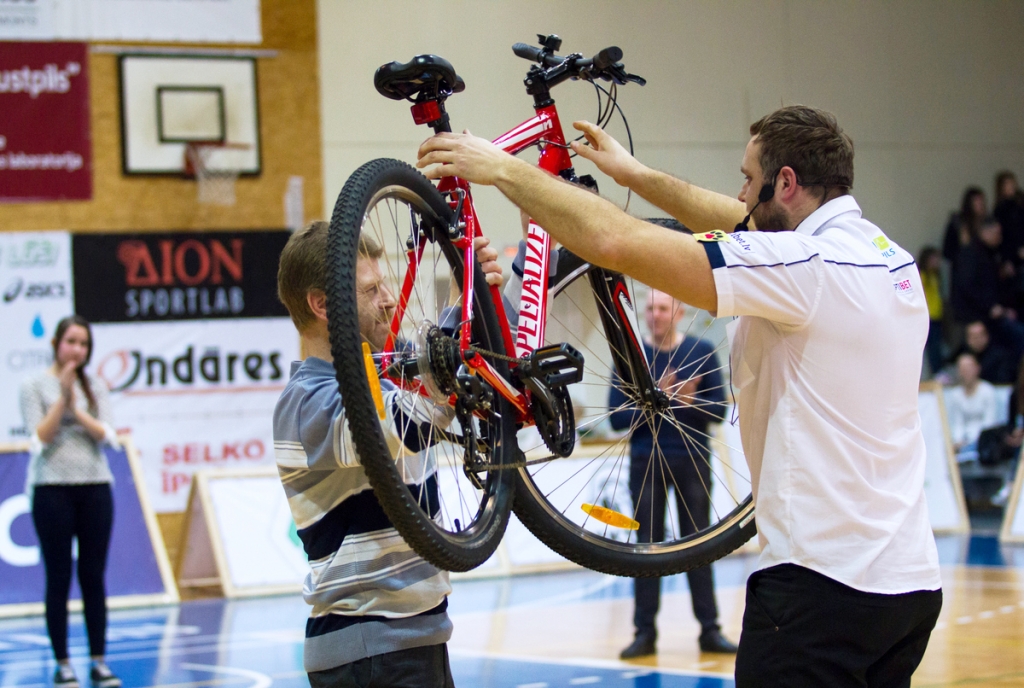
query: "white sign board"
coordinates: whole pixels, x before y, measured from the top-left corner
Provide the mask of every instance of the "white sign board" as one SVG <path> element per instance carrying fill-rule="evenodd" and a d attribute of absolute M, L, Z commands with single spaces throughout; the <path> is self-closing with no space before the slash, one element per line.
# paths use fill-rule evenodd
<path fill-rule="evenodd" d="M 43 371 L 52 361 L 51 341 L 58 321 L 74 312 L 71 273 L 70 235 L 64 232 L 0 233 L 0 332 L 0 419 L 0 444 L 26 440 L 31 433 L 24 425 L 19 406 L 19 389 L 23 379 Z"/>
<path fill-rule="evenodd" d="M 149 496 L 156 512 L 176 512 L 185 510 L 191 476 L 202 468 L 253 468 L 273 465 L 272 412 L 288 377 L 290 363 L 299 358 L 298 338 L 288 318 L 251 318 L 247 319 L 98 324 L 93 326 L 95 344 L 91 370 L 110 385 L 115 427 L 130 429 L 139 451 Z"/>
<path fill-rule="evenodd" d="M 969 523 L 958 471 L 953 460 L 946 425 L 944 405 L 941 391 L 926 389 L 919 392 L 919 410 L 927 457 L 924 487 L 928 505 L 929 515 L 934 532 L 953 533 L 969 532 Z"/>
<path fill-rule="evenodd" d="M 262 43 L 260 5 L 259 0 L 0 0 L 0 39 L 55 40 L 53 39 L 181 42 Z"/>
<path fill-rule="evenodd" d="M 1024 543 L 1024 493 L 1024 472 L 1020 468 L 1019 460 L 1015 480 L 1007 506 L 1000 535 L 1000 539 L 1005 542 Z"/>
<path fill-rule="evenodd" d="M 227 597 L 301 591 L 304 578 L 309 571 L 306 556 L 296 530 L 276 468 L 256 471 L 204 471 L 198 474 L 193 484 L 187 524 L 187 539 L 181 551 L 178 572 L 183 587 L 219 584 Z"/>

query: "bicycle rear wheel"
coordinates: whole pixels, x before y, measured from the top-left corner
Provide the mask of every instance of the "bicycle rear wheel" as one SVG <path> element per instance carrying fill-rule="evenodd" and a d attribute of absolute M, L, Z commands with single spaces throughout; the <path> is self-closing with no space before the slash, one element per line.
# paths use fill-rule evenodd
<path fill-rule="evenodd" d="M 360 167 L 348 180 L 338 198 L 330 224 L 328 284 L 329 333 L 337 378 L 352 439 L 376 496 L 391 523 L 418 554 L 439 568 L 462 572 L 480 565 L 493 553 L 504 532 L 511 508 L 514 470 L 491 470 L 512 460 L 515 444 L 514 414 L 502 397 L 492 394 L 488 409 L 473 411 L 459 378 L 458 329 L 450 326 L 461 319 L 464 256 L 448 236 L 452 212 L 446 200 L 424 176 L 404 162 L 379 158 Z M 471 344 L 484 350 L 505 353 L 497 317 L 479 265 L 475 263 L 475 289 Z M 357 305 L 360 289 L 375 289 L 377 298 L 390 293 L 397 308 L 364 309 L 362 323 Z M 373 261 L 380 273 L 362 284 L 357 278 L 357 261 Z M 381 420 L 374 397 L 378 377 L 384 390 L 386 421 Z M 374 375 L 368 371 L 362 348 L 365 341 L 374 344 Z M 500 374 L 508 376 L 507 363 L 492 362 Z M 486 397 L 478 382 L 473 394 Z M 446 401 L 458 399 L 454 407 Z"/>
<path fill-rule="evenodd" d="M 570 387 L 578 437 L 572 457 L 554 460 L 538 438 L 521 432 L 520 443 L 528 465 L 517 472 L 515 514 L 535 536 L 560 555 L 593 570 L 630 577 L 666 576 L 707 565 L 740 547 L 756 533 L 750 483 L 736 428 L 728 423 L 731 408 L 727 372 L 728 346 L 724 323 L 695 308 L 683 318 L 685 338 L 673 355 L 650 347 L 644 357 L 634 355 L 639 332 L 633 308 L 640 296 L 638 311 L 644 309 L 648 288 L 620 275 L 587 265 L 562 249 L 559 266 L 560 282 L 552 285 L 546 341 L 569 342 L 585 355 L 584 381 Z M 676 380 L 664 384 L 673 395 L 657 395 L 657 381 L 667 369 L 675 370 Z M 612 417 L 619 423 L 618 432 L 608 427 Z M 602 515 L 585 504 L 609 509 Z M 621 393 L 611 400 L 610 389 L 617 386 Z M 696 396 L 684 395 L 692 385 L 697 387 Z M 627 382 L 615 373 L 625 369 Z M 645 446 L 645 434 L 653 440 Z"/>

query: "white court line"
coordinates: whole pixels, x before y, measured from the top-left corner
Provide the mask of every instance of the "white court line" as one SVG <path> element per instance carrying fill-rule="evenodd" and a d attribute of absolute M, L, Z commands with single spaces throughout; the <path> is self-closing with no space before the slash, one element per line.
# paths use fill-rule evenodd
<path fill-rule="evenodd" d="M 258 641 L 234 641 L 230 640 L 202 647 L 194 647 L 159 649 L 147 651 L 120 653 L 108 653 L 106 657 L 108 661 L 129 660 L 161 658 L 165 659 L 177 656 L 196 654 L 207 654 L 230 650 L 244 650 L 286 644 L 279 641 L 262 640 Z M 1 665 L 5 669 L 37 669 L 51 666 L 53 660 L 47 659 L 11 663 Z M 81 655 L 76 654 L 72 659 L 84 659 Z"/>
<path fill-rule="evenodd" d="M 561 659 L 546 657 L 506 654 L 484 651 L 459 649 L 449 646 L 449 655 L 455 656 L 515 661 L 529 663 L 565 666 L 588 667 L 629 672 L 637 672 L 637 666 L 625 662 L 613 660 L 605 660 L 581 657 Z M 695 677 L 711 677 L 729 679 L 733 679 L 733 673 L 727 673 L 687 670 L 661 667 L 645 667 L 642 673 L 636 673 L 635 676 L 644 675 L 648 673 L 658 673 L 672 675 Z"/>
<path fill-rule="evenodd" d="M 273 682 L 269 676 L 260 672 L 244 669 L 211 665 L 184 663 L 179 666 L 187 670 L 206 671 L 213 674 L 221 674 L 229 676 L 236 676 L 254 680 L 250 688 L 269 688 Z"/>

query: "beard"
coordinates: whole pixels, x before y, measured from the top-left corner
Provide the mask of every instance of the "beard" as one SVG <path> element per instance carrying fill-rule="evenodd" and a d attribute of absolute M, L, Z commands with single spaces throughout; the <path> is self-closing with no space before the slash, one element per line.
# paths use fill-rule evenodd
<path fill-rule="evenodd" d="M 756 227 L 760 231 L 786 231 L 790 230 L 788 219 L 786 215 L 778 205 L 773 203 L 761 204 L 755 208 L 751 215 Z"/>

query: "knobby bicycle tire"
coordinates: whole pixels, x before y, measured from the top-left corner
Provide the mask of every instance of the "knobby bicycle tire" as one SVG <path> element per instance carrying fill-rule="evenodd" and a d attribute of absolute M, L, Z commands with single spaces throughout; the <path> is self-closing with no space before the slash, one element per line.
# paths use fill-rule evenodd
<path fill-rule="evenodd" d="M 350 176 L 340 193 L 331 218 L 329 234 L 327 296 L 329 334 L 336 375 L 351 436 L 376 497 L 391 523 L 414 551 L 436 567 L 451 571 L 468 571 L 490 558 L 505 531 L 511 509 L 514 484 L 514 470 L 479 471 L 472 476 L 454 459 L 448 462 L 448 472 L 442 475 L 440 468 L 435 469 L 436 480 L 472 478 L 480 489 L 468 497 L 480 499 L 477 508 L 468 500 L 461 487 L 453 510 L 462 510 L 464 520 L 445 518 L 443 502 L 432 515 L 433 507 L 414 496 L 399 470 L 388 444 L 374 402 L 364 362 L 357 304 L 356 277 L 359 235 L 379 205 L 394 202 L 396 230 L 402 219 L 399 207 L 413 217 L 410 226 L 423 228 L 436 258 L 434 268 L 449 272 L 461 290 L 463 269 L 462 254 L 450 241 L 448 232 L 453 210 L 431 182 L 411 166 L 395 159 L 377 159 L 363 165 Z M 470 427 L 479 422 L 490 464 L 499 465 L 513 461 L 515 448 L 514 412 L 505 400 L 495 393 L 493 411 L 487 422 L 470 420 Z M 501 354 L 505 353 L 496 311 L 479 264 L 474 261 L 475 279 L 474 317 L 472 325 L 473 345 Z M 384 253 L 385 270 L 394 270 L 394 283 L 400 282 L 401 262 L 402 246 Z M 507 364 L 495 359 L 491 364 L 507 378 Z"/>

